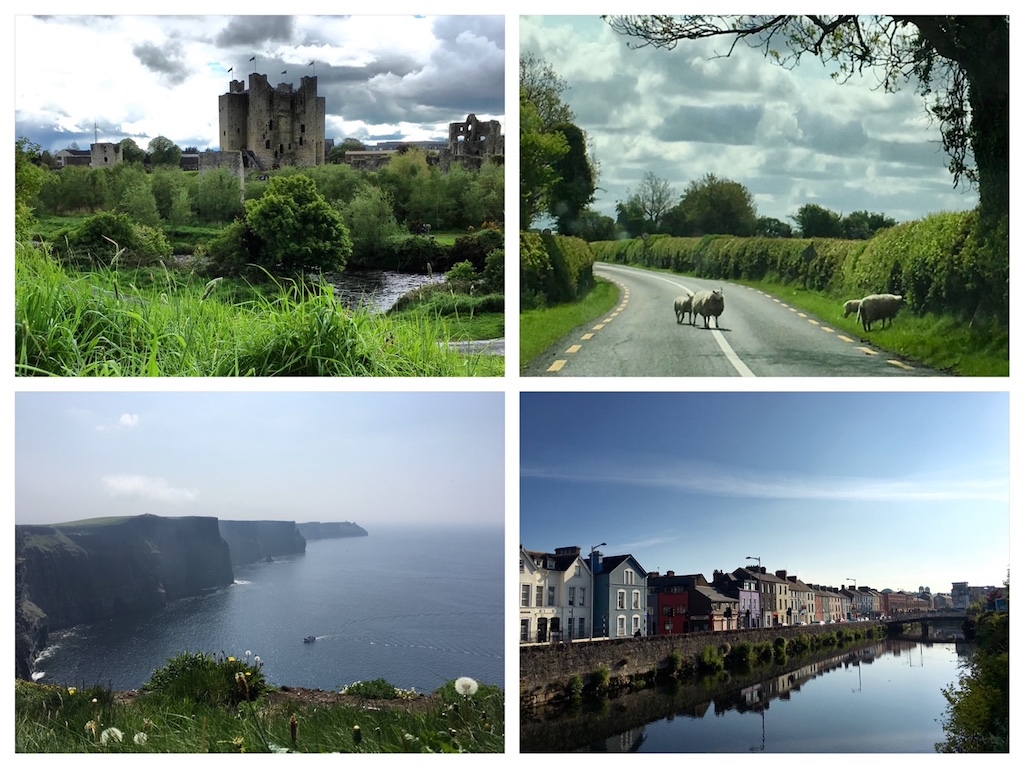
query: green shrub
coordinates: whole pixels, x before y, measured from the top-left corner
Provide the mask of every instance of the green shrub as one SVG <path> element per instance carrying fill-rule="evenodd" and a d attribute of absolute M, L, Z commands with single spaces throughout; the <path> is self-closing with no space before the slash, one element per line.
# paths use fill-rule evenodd
<path fill-rule="evenodd" d="M 502 248 L 491 251 L 486 257 L 482 280 L 482 291 L 489 293 L 497 293 L 504 294 L 505 288 L 504 268 L 505 264 L 505 250 Z"/>
<path fill-rule="evenodd" d="M 743 671 L 749 670 L 754 665 L 756 658 L 755 648 L 751 642 L 744 641 L 735 645 L 726 659 L 730 667 Z"/>
<path fill-rule="evenodd" d="M 576 674 L 571 677 L 567 686 L 567 694 L 572 698 L 578 698 L 582 695 L 584 688 L 584 684 L 582 676 L 580 674 Z"/>
<path fill-rule="evenodd" d="M 169 659 L 167 665 L 154 673 L 142 689 L 170 701 L 186 700 L 217 705 L 235 706 L 243 701 L 253 701 L 266 691 L 266 682 L 259 661 L 250 663 L 248 656 L 244 660 L 229 656 L 186 652 Z"/>
<path fill-rule="evenodd" d="M 493 250 L 504 248 L 504 236 L 501 231 L 487 228 L 468 236 L 457 237 L 451 248 L 451 258 L 453 262 L 469 261 L 478 270 L 482 271 L 485 267 L 487 257 Z"/>
<path fill-rule="evenodd" d="M 377 264 L 377 268 L 408 272 L 427 273 L 431 271 L 438 273 L 447 272 L 452 264 L 451 249 L 431 237 L 418 235 L 400 235 L 389 238 L 383 249 L 381 261 Z"/>
<path fill-rule="evenodd" d="M 446 272 L 446 280 L 454 290 L 459 290 L 468 291 L 475 282 L 479 279 L 479 275 L 471 262 L 467 260 L 456 263 Z"/>
<path fill-rule="evenodd" d="M 591 674 L 593 680 L 597 688 L 603 688 L 607 687 L 610 681 L 610 668 L 605 665 L 599 665 Z"/>
<path fill-rule="evenodd" d="M 712 646 L 705 646 L 700 653 L 698 665 L 703 671 L 710 672 L 716 672 L 724 670 L 724 660 L 718 649 Z"/>
<path fill-rule="evenodd" d="M 343 689 L 342 693 L 362 698 L 373 699 L 395 699 L 400 697 L 400 691 L 392 684 L 382 678 L 380 678 L 370 681 L 358 681 L 347 686 Z"/>

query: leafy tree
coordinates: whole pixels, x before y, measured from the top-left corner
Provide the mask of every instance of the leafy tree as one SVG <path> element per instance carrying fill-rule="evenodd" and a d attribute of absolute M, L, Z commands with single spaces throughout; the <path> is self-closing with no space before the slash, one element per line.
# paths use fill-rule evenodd
<path fill-rule="evenodd" d="M 536 107 L 528 97 L 526 89 L 521 87 L 520 92 L 520 230 L 526 230 L 545 209 L 553 186 L 557 183 L 558 177 L 555 168 L 560 159 L 569 152 L 569 145 L 563 133 L 545 131 L 543 121 Z"/>
<path fill-rule="evenodd" d="M 195 206 L 197 217 L 204 222 L 228 222 L 243 212 L 241 185 L 237 176 L 224 168 L 216 168 L 200 174 L 195 197 Z"/>
<path fill-rule="evenodd" d="M 562 123 L 554 125 L 552 130 L 565 136 L 569 150 L 555 162 L 553 169 L 557 178 L 550 191 L 548 202 L 548 213 L 556 219 L 559 233 L 567 235 L 576 235 L 578 231 L 578 220 L 581 213 L 593 200 L 596 186 L 592 168 L 588 158 L 585 133 L 577 126 L 571 123 Z"/>
<path fill-rule="evenodd" d="M 844 237 L 848 239 L 869 239 L 879 230 L 897 225 L 895 220 L 882 214 L 876 214 L 865 211 L 856 211 L 842 218 L 841 225 Z"/>
<path fill-rule="evenodd" d="M 168 138 L 162 136 L 158 136 L 150 141 L 148 148 L 153 166 L 163 165 L 180 166 L 180 162 L 182 154 L 182 150 Z"/>
<path fill-rule="evenodd" d="M 468 198 L 464 203 L 466 216 L 468 225 L 478 227 L 487 222 L 503 225 L 505 209 L 505 170 L 502 164 L 487 162 L 472 177 Z"/>
<path fill-rule="evenodd" d="M 384 256 L 388 240 L 401 233 L 401 228 L 395 218 L 390 197 L 386 191 L 379 187 L 367 185 L 357 193 L 353 199 L 341 209 L 342 216 L 349 231 L 352 243 L 352 252 L 351 265 L 356 266 L 376 266 L 376 262 Z"/>
<path fill-rule="evenodd" d="M 835 212 L 816 204 L 805 204 L 799 208 L 797 214 L 793 218 L 800 230 L 801 237 L 808 238 L 843 238 L 843 230 L 840 216 Z"/>
<path fill-rule="evenodd" d="M 169 223 L 176 226 L 186 225 L 193 220 L 192 202 L 192 198 L 187 187 L 182 186 L 174 190 L 172 202 L 166 218 Z"/>
<path fill-rule="evenodd" d="M 330 164 L 338 164 L 343 163 L 346 152 L 351 150 L 362 151 L 367 148 L 360 140 L 353 138 L 346 138 L 340 144 L 336 144 L 327 155 L 326 162 Z"/>
<path fill-rule="evenodd" d="M 290 271 L 312 269 L 330 270 L 343 268 L 352 250 L 351 238 L 340 213 L 319 194 L 313 181 L 305 175 L 271 178 L 266 194 L 258 200 L 246 204 L 246 226 L 258 241 L 258 253 L 250 253 L 255 262 L 273 271 L 279 269 Z"/>
<path fill-rule="evenodd" d="M 429 188 L 432 182 L 430 169 L 428 165 L 425 152 L 420 149 L 414 149 L 394 157 L 377 175 L 377 183 L 391 194 L 396 218 L 401 221 L 418 220 L 425 220 L 433 206 L 434 197 L 429 191 L 424 193 L 423 188 Z M 415 200 L 413 198 L 414 191 L 420 191 Z"/>
<path fill-rule="evenodd" d="M 649 224 L 646 220 L 642 209 L 637 200 L 631 197 L 624 201 L 616 202 L 616 225 L 631 238 L 639 237 L 645 232 L 649 232 Z"/>
<path fill-rule="evenodd" d="M 533 104 L 540 122 L 540 128 L 546 132 L 551 130 L 557 125 L 574 123 L 575 116 L 572 110 L 562 99 L 562 93 L 568 89 L 566 81 L 556 73 L 549 63 L 531 53 L 520 56 L 519 66 L 520 88 L 526 99 Z"/>
<path fill-rule="evenodd" d="M 589 242 L 608 240 L 614 240 L 617 235 L 616 221 L 612 218 L 589 209 L 581 212 L 577 220 L 577 236 Z"/>
<path fill-rule="evenodd" d="M 354 198 L 358 191 L 362 189 L 367 183 L 363 174 L 346 164 L 338 165 L 324 165 L 301 169 L 303 173 L 313 179 L 316 184 L 318 190 L 328 202 L 338 205 L 346 204 Z"/>
<path fill-rule="evenodd" d="M 134 182 L 124 190 L 121 200 L 117 208 L 118 212 L 124 213 L 137 223 L 153 227 L 160 226 L 160 215 L 157 208 L 157 202 L 152 190 L 146 180 L 142 179 Z"/>
<path fill-rule="evenodd" d="M 755 227 L 755 235 L 763 237 L 776 237 L 789 238 L 793 237 L 793 231 L 792 226 L 778 219 L 769 217 L 758 217 Z"/>
<path fill-rule="evenodd" d="M 672 49 L 682 40 L 718 38 L 732 39 L 724 55 L 729 55 L 740 40 L 764 51 L 766 57 L 786 67 L 796 66 L 803 54 L 810 54 L 836 67 L 833 77 L 842 83 L 870 68 L 879 68 L 884 89 L 893 91 L 914 76 L 920 93 L 932 99 L 928 110 L 938 121 L 955 186 L 963 180 L 978 184 L 982 214 L 987 218 L 1005 216 L 1009 210 L 1009 17 L 970 15 L 948 16 L 782 16 L 618 16 L 604 17 L 614 30 L 638 40 L 633 47 L 651 46 Z"/>
<path fill-rule="evenodd" d="M 199 150 L 197 146 L 192 145 L 184 148 L 182 151 L 183 154 L 198 154 Z"/>
<path fill-rule="evenodd" d="M 15 192 L 16 238 L 20 240 L 28 237 L 33 222 L 32 207 L 47 178 L 47 172 L 37 164 L 40 154 L 40 146 L 31 142 L 26 136 L 16 140 L 15 168 Z"/>
<path fill-rule="evenodd" d="M 143 163 L 146 155 L 145 151 L 141 149 L 133 139 L 129 138 L 121 139 L 120 145 L 123 162 L 130 163 Z"/>
<path fill-rule="evenodd" d="M 39 193 L 40 209 L 49 213 L 58 214 L 78 212 L 92 212 L 108 206 L 110 196 L 107 169 L 96 170 L 80 166 L 68 166 L 46 177 L 45 182 Z"/>
<path fill-rule="evenodd" d="M 679 204 L 680 213 L 687 229 L 685 235 L 700 236 L 707 234 L 726 234 L 742 236 L 750 236 L 755 233 L 757 221 L 756 208 L 751 194 L 741 183 L 720 178 L 708 172 L 703 179 L 691 182 L 687 187 Z"/>
<path fill-rule="evenodd" d="M 634 216 L 638 211 L 650 235 L 658 232 L 662 219 L 672 206 L 675 198 L 675 193 L 670 183 L 666 180 L 659 177 L 651 171 L 646 171 L 635 192 L 629 195 L 626 202 Z"/>
<path fill-rule="evenodd" d="M 191 179 L 178 167 L 161 166 L 157 168 L 149 177 L 150 186 L 157 205 L 160 216 L 166 220 L 169 216 L 171 207 L 179 189 L 188 187 Z"/>

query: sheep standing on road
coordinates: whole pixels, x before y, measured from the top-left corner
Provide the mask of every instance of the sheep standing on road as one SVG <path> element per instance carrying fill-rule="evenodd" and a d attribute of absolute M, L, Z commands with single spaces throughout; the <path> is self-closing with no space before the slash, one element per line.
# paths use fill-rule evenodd
<path fill-rule="evenodd" d="M 860 300 L 849 300 L 844 303 L 844 311 L 843 318 L 847 317 L 858 312 L 860 307 Z"/>
<path fill-rule="evenodd" d="M 889 320 L 890 327 L 897 312 L 902 305 L 904 300 L 903 295 L 885 294 L 875 294 L 864 297 L 860 301 L 857 318 L 862 325 L 865 331 L 870 331 L 872 323 L 881 320 L 883 330 L 885 327 L 885 321 Z"/>
<path fill-rule="evenodd" d="M 682 324 L 684 320 L 685 315 L 692 312 L 692 296 L 683 296 L 681 295 L 675 299 L 674 306 L 675 313 L 677 320 L 677 324 Z"/>
<path fill-rule="evenodd" d="M 719 328 L 719 317 L 724 309 L 724 296 L 722 290 L 706 290 L 695 293 L 691 298 L 691 311 L 690 324 L 694 326 L 696 314 L 703 315 L 705 329 L 709 327 L 709 321 L 710 317 L 715 317 L 715 327 Z"/>

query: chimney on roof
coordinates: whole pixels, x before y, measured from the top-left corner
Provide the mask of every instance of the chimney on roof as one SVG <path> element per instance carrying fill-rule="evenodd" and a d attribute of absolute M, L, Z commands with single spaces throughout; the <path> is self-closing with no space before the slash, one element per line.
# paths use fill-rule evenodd
<path fill-rule="evenodd" d="M 775 573 L 776 577 L 782 580 L 787 580 L 787 570 L 777 570 Z"/>
<path fill-rule="evenodd" d="M 574 546 L 570 547 L 561 547 L 555 549 L 555 555 L 579 555 L 581 550 L 579 546 Z"/>
<path fill-rule="evenodd" d="M 675 576 L 675 572 L 673 570 L 670 570 L 666 571 L 666 576 L 669 577 L 673 577 Z"/>

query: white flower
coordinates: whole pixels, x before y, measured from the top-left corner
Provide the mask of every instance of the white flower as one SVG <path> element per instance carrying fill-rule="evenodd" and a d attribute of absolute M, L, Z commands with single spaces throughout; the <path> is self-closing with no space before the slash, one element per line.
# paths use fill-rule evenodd
<path fill-rule="evenodd" d="M 454 684 L 455 690 L 461 695 L 469 697 L 473 696 L 478 691 L 478 684 L 474 679 L 467 677 L 459 677 Z"/>
<path fill-rule="evenodd" d="M 261 660 L 259 656 L 258 655 L 254 657 L 254 662 L 257 664 L 259 664 Z"/>
<path fill-rule="evenodd" d="M 247 650 L 245 651 L 245 655 L 248 659 L 252 654 L 251 650 Z"/>
<path fill-rule="evenodd" d="M 101 744 L 106 745 L 110 740 L 121 742 L 123 738 L 123 732 L 113 726 L 102 731 L 100 738 Z"/>
<path fill-rule="evenodd" d="M 135 744 L 141 746 L 146 744 L 148 740 L 148 735 L 143 732 L 139 732 L 134 735 L 134 740 L 133 738 Z"/>

